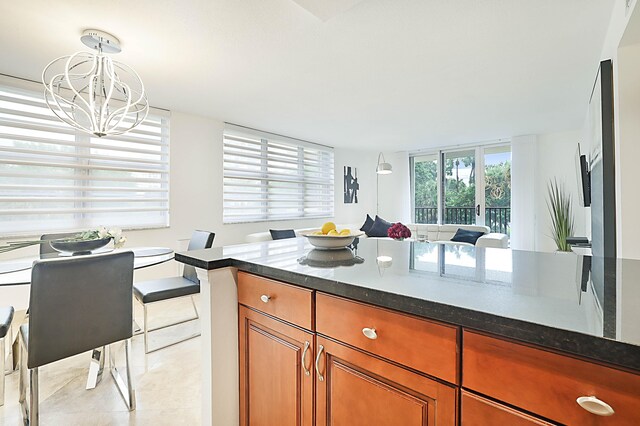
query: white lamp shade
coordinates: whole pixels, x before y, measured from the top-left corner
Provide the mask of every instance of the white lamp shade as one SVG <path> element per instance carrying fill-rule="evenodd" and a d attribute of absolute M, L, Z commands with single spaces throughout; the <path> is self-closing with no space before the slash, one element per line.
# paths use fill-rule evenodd
<path fill-rule="evenodd" d="M 392 166 L 390 163 L 382 162 L 384 163 L 379 163 L 377 166 L 376 173 L 379 174 L 391 174 L 392 172 Z"/>

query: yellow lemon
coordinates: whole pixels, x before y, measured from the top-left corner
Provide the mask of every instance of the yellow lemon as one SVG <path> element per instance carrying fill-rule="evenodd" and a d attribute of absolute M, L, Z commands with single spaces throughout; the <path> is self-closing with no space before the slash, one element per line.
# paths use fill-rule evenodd
<path fill-rule="evenodd" d="M 317 232 L 313 232 L 312 235 L 325 235 L 321 232 L 323 231 L 315 231 Z"/>
<path fill-rule="evenodd" d="M 336 236 L 341 235 L 334 229 L 333 229 L 329 231 L 327 235 L 332 236 Z"/>
<path fill-rule="evenodd" d="M 332 222 L 327 222 L 323 224 L 321 229 L 322 233 L 326 235 L 327 234 L 332 230 L 334 230 L 336 229 L 336 225 Z"/>
<path fill-rule="evenodd" d="M 344 229 L 340 231 L 339 234 L 343 236 L 349 236 L 350 234 L 350 230 L 348 229 Z"/>

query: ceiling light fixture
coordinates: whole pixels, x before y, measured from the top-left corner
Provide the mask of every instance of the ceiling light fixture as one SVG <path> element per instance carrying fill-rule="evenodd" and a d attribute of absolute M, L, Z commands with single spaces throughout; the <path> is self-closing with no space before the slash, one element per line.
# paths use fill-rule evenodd
<path fill-rule="evenodd" d="M 45 101 L 53 113 L 62 121 L 79 130 L 100 137 L 126 133 L 143 122 L 148 113 L 149 107 L 143 84 L 137 73 L 130 67 L 120 62 L 112 60 L 107 54 L 119 53 L 121 49 L 119 40 L 111 34 L 96 30 L 85 30 L 80 38 L 83 43 L 98 52 L 80 52 L 55 59 L 46 66 L 41 77 L 45 86 Z"/>

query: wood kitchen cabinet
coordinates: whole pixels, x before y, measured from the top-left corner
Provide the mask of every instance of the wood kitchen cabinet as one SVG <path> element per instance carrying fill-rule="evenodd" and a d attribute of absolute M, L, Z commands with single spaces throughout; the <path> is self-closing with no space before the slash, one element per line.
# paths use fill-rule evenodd
<path fill-rule="evenodd" d="M 463 387 L 560 423 L 570 425 L 590 425 L 640 426 L 640 376 L 609 367 L 498 338 L 475 332 L 465 331 L 463 335 Z"/>
<path fill-rule="evenodd" d="M 463 390 L 461 397 L 461 424 L 465 426 L 499 425 L 518 426 L 551 426 L 552 424 L 522 412 Z"/>
<path fill-rule="evenodd" d="M 314 413 L 314 376 L 312 367 L 314 358 L 314 334 L 240 305 L 239 310 L 240 412 L 240 424 L 255 426 L 312 426 Z"/>
<path fill-rule="evenodd" d="M 407 426 L 456 425 L 456 388 L 442 383 L 334 341 L 318 336 L 316 350 L 316 383 L 317 387 L 316 406 L 316 425 L 378 426 Z"/>

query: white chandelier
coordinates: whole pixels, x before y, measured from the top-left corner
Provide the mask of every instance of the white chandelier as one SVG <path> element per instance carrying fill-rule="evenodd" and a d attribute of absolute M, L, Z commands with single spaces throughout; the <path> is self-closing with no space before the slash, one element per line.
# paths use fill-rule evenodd
<path fill-rule="evenodd" d="M 132 68 L 103 54 L 106 53 L 119 53 L 121 49 L 119 40 L 110 34 L 96 30 L 84 30 L 80 41 L 98 52 L 79 52 L 53 60 L 44 69 L 42 79 L 45 86 L 45 100 L 48 106 L 59 119 L 75 128 L 99 137 L 126 133 L 143 122 L 148 113 L 149 107 L 143 84 L 139 76 Z"/>

